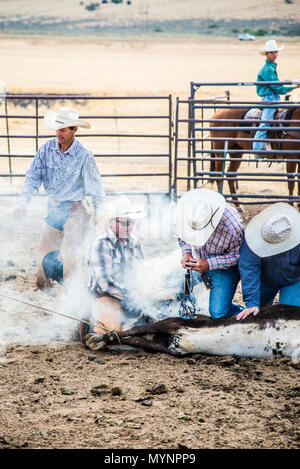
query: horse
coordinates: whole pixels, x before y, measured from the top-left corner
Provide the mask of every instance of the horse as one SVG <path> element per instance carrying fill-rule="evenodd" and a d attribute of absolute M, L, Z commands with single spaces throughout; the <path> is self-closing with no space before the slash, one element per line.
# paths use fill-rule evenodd
<path fill-rule="evenodd" d="M 251 127 L 251 123 L 243 124 L 243 117 L 249 108 L 238 109 L 234 107 L 217 111 L 213 116 L 210 125 L 211 146 L 212 150 L 224 150 L 226 140 L 228 143 L 228 153 L 232 161 L 229 162 L 228 172 L 237 173 L 241 163 L 241 159 L 244 153 L 252 149 L 252 138 L 257 129 L 256 125 L 253 131 L 243 129 L 243 126 Z M 284 124 L 287 129 L 277 132 L 276 139 L 281 139 L 280 148 L 283 150 L 300 150 L 300 131 L 288 128 L 293 127 L 293 123 Z M 300 154 L 287 153 L 286 155 L 282 154 L 273 154 L 268 157 L 275 160 L 284 158 L 294 160 L 299 160 L 298 162 L 286 161 L 286 167 L 287 173 L 300 173 Z M 222 172 L 223 163 L 225 162 L 213 159 L 216 157 L 223 157 L 222 153 L 216 153 L 212 152 L 211 157 L 210 171 Z M 228 181 L 231 196 L 236 204 L 237 208 L 241 210 L 236 194 L 236 178 L 232 177 Z M 300 107 L 288 109 L 285 120 L 296 120 L 300 121 Z M 287 181 L 289 194 L 292 198 L 295 185 L 295 177 L 291 174 Z M 237 130 L 214 130 L 219 127 L 237 127 Z M 298 177 L 298 196 L 300 196 L 300 177 Z M 221 185 L 221 180 L 216 180 L 219 193 Z M 231 152 L 231 150 L 241 150 L 238 152 Z M 236 122 L 229 122 L 232 120 L 239 120 Z M 259 122 L 256 119 L 251 122 Z M 280 119 L 276 122 L 280 125 Z M 213 175 L 211 182 L 214 182 Z M 300 211 L 300 201 L 298 207 Z M 276 124 L 276 127 L 280 126 Z"/>
<path fill-rule="evenodd" d="M 243 320 L 238 320 L 234 317 L 215 319 L 202 315 L 198 315 L 193 319 L 184 319 L 180 317 L 169 317 L 160 321 L 139 325 L 117 333 L 113 331 L 102 334 L 88 333 L 81 341 L 91 350 L 100 350 L 114 344 L 122 344 L 140 348 L 150 352 L 160 352 L 180 357 L 198 353 L 210 355 L 232 355 L 251 358 L 291 357 L 297 360 L 300 356 L 300 307 L 276 304 L 263 307 L 256 316 L 251 315 Z"/>

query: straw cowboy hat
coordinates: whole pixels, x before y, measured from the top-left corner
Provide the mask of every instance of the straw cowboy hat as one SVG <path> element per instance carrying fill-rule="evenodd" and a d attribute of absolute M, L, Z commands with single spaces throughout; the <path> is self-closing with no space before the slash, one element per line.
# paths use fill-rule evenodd
<path fill-rule="evenodd" d="M 283 44 L 280 48 L 277 44 L 276 40 L 268 40 L 267 42 L 266 40 L 265 47 L 261 49 L 260 50 L 259 54 L 264 55 L 269 52 L 279 51 L 285 48 Z"/>
<path fill-rule="evenodd" d="M 225 206 L 225 198 L 217 192 L 207 189 L 194 189 L 184 194 L 179 201 L 176 208 L 176 227 L 178 237 L 190 244 L 196 246 L 203 246 L 209 238 L 216 228 L 222 217 Z"/>
<path fill-rule="evenodd" d="M 256 254 L 261 257 L 269 257 L 289 250 L 297 246 L 300 242 L 300 213 L 293 207 L 287 203 L 276 203 L 261 212 L 250 221 L 245 231 L 245 239 L 250 249 Z"/>
<path fill-rule="evenodd" d="M 106 208 L 105 215 L 108 219 L 117 218 L 122 218 L 135 219 L 133 220 L 139 219 L 145 217 L 145 211 L 140 208 L 134 207 L 131 203 L 128 198 L 122 197 L 115 201 Z"/>
<path fill-rule="evenodd" d="M 58 112 L 55 112 L 50 110 L 45 113 L 44 119 L 44 123 L 45 127 L 51 130 L 55 130 L 55 131 L 60 129 L 74 126 L 78 127 L 89 128 L 91 127 L 89 123 L 83 120 L 79 119 L 79 113 L 77 110 L 65 107 L 61 107 Z"/>

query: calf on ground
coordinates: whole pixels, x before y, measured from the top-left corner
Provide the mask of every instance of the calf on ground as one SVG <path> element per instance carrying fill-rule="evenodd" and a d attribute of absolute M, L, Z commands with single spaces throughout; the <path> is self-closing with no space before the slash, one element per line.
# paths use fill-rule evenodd
<path fill-rule="evenodd" d="M 134 347 L 139 347 L 149 351 L 166 353 L 176 356 L 181 356 L 198 353 L 213 355 L 235 355 L 245 357 L 267 358 L 273 356 L 288 356 L 296 358 L 300 358 L 300 307 L 285 305 L 273 305 L 262 308 L 257 316 L 250 315 L 244 320 L 238 320 L 234 317 L 217 319 L 213 320 L 206 316 L 197 315 L 195 319 L 183 319 L 179 317 L 172 317 L 163 320 L 134 327 L 117 333 L 113 331 L 103 334 L 87 334 L 83 341 L 91 350 L 99 350 L 113 344 L 125 344 Z"/>

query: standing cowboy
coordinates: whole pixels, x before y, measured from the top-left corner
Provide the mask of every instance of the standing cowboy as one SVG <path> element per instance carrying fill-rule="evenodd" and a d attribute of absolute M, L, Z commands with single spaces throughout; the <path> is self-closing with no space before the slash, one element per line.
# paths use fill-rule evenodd
<path fill-rule="evenodd" d="M 50 286 L 50 278 L 61 280 L 74 270 L 80 258 L 80 251 L 88 218 L 85 200 L 86 195 L 91 195 L 96 218 L 101 212 L 105 196 L 102 186 L 101 178 L 92 152 L 88 149 L 75 138 L 75 134 L 79 127 L 90 128 L 90 124 L 83 120 L 79 119 L 79 113 L 74 109 L 63 107 L 57 112 L 49 111 L 44 115 L 44 123 L 46 128 L 56 131 L 56 137 L 43 144 L 36 154 L 27 172 L 18 206 L 15 210 L 15 216 L 18 220 L 25 215 L 27 206 L 34 192 L 43 184 L 45 191 L 49 197 L 48 202 L 48 211 L 44 224 L 40 244 L 39 260 L 37 274 L 37 287 L 42 288 Z M 60 263 L 59 254 L 62 258 Z"/>
<path fill-rule="evenodd" d="M 278 47 L 276 40 L 267 40 L 264 48 L 260 50 L 260 54 L 266 56 L 266 60 L 264 65 L 260 70 L 257 77 L 257 81 L 275 82 L 279 81 L 276 69 L 277 67 L 276 60 L 278 56 L 278 52 L 284 48 L 284 46 Z M 264 103 L 280 101 L 280 95 L 283 95 L 299 87 L 300 85 L 293 86 L 286 86 L 273 83 L 275 84 L 257 85 L 257 93 L 261 98 Z M 266 139 L 269 126 L 270 128 L 270 123 L 266 122 L 262 122 L 259 126 L 259 130 L 255 134 L 254 139 Z M 263 108 L 261 116 L 261 120 L 272 120 L 276 111 L 276 108 Z M 261 141 L 253 141 L 253 151 L 260 151 L 265 149 L 265 142 Z M 256 154 L 254 158 L 258 160 L 263 158 L 263 154 Z"/>
<path fill-rule="evenodd" d="M 261 212 L 250 221 L 245 231 L 245 238 L 241 250 L 239 264 L 243 297 L 246 307 L 236 318 L 243 319 L 252 314 L 257 315 L 261 307 L 272 303 L 279 292 L 279 303 L 289 305 L 300 306 L 300 215 L 298 211 L 287 203 L 276 203 Z"/>
<path fill-rule="evenodd" d="M 176 214 L 176 224 L 182 255 L 181 266 L 192 271 L 194 283 L 201 283 L 200 274 L 208 272 L 211 278 L 213 287 L 210 291 L 209 306 L 209 313 L 213 319 L 234 315 L 240 312 L 242 308 L 232 302 L 239 280 L 238 264 L 240 249 L 244 234 L 243 221 L 238 211 L 233 207 L 227 204 L 224 197 L 216 191 L 205 189 L 194 189 L 184 194 L 177 205 Z"/>

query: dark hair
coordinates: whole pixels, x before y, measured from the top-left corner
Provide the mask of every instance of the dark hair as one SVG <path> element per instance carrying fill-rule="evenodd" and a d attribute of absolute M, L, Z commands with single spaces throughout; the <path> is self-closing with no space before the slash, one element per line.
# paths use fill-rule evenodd
<path fill-rule="evenodd" d="M 73 131 L 75 127 L 76 126 L 73 126 L 69 127 L 70 130 Z"/>

